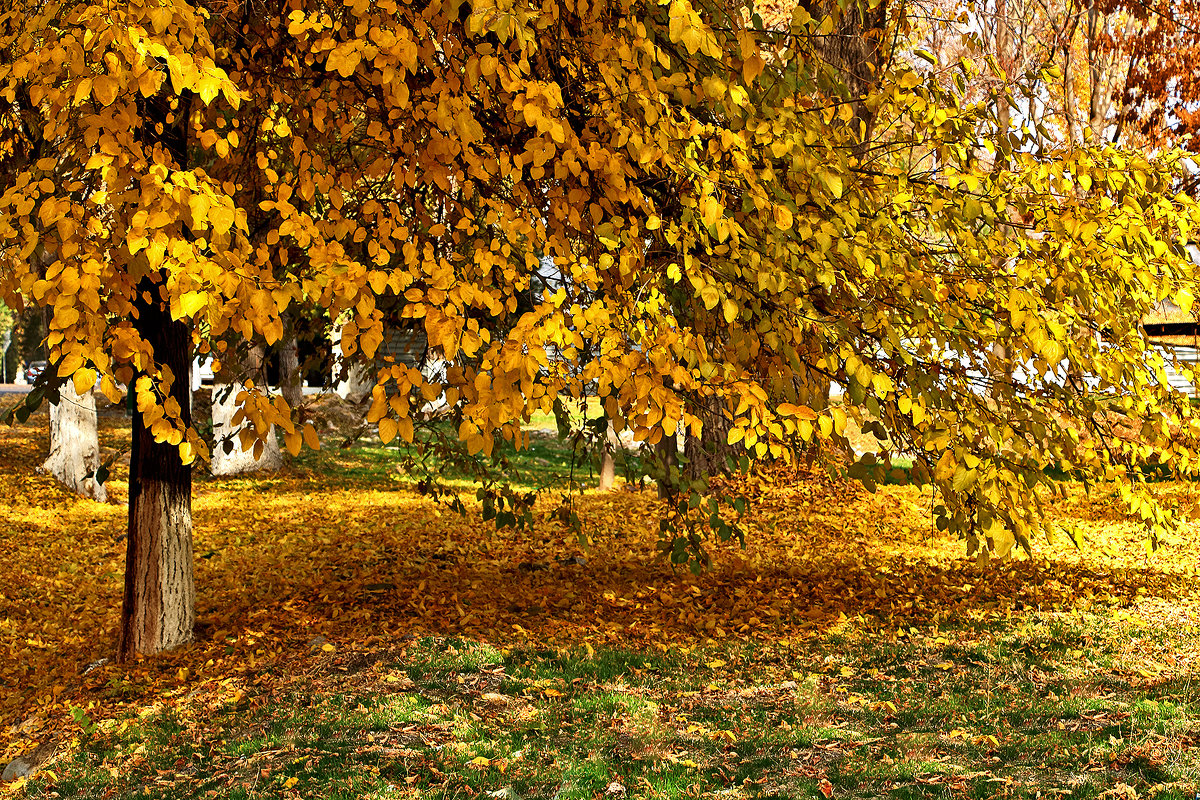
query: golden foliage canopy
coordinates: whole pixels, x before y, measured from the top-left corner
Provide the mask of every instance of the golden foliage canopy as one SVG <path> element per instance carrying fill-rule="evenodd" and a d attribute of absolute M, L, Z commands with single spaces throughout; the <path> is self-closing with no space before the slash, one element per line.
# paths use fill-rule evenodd
<path fill-rule="evenodd" d="M 185 461 L 206 450 L 163 389 L 170 382 L 134 321 L 138 293 L 190 323 L 196 350 L 223 352 L 231 336 L 275 343 L 288 306 L 307 303 L 341 323 L 341 351 L 378 369 L 371 413 L 384 438 L 411 437 L 414 411 L 440 396 L 460 415 L 459 435 L 473 452 L 489 453 L 497 437 L 520 441 L 520 422 L 564 393 L 598 392 L 611 419 L 647 442 L 700 426 L 705 405 L 731 415 L 729 442 L 760 458 L 837 444 L 850 416 L 874 420 L 944 494 L 947 520 L 985 532 L 1004 525 L 1024 539 L 1038 520 L 1032 491 L 1048 465 L 1110 478 L 1153 461 L 1189 473 L 1199 464 L 1189 407 L 1165 389 L 1162 359 L 1149 352 L 1138 321 L 1167 298 L 1188 306 L 1196 290 L 1188 256 L 1195 204 L 1173 192 L 1181 158 L 1084 147 L 1052 151 L 1016 129 L 981 139 L 995 102 L 972 103 L 902 64 L 883 70 L 869 95 L 855 102 L 834 90 L 812 47 L 833 23 L 797 7 L 787 29 L 765 28 L 752 5 L 740 2 L 495 0 L 462 3 L 136 0 L 130 3 L 18 2 L 0 17 L 3 192 L 0 196 L 0 293 L 9 304 L 37 303 L 52 312 L 48 344 L 59 376 L 86 387 L 97 377 L 112 398 L 141 371 L 136 400 L 159 440 L 178 444 Z M 443 379 L 377 358 L 387 326 L 420 327 L 449 364 Z M 293 451 L 314 438 L 279 397 L 250 388 L 246 413 L 262 434 L 279 424 Z M 816 376 L 843 386 L 849 403 L 828 408 L 807 390 Z M 157 125 L 183 125 L 186 148 L 165 147 Z M 1168 517 L 1130 491 L 1128 499 L 1155 526 Z M 1113 436 L 1116 418 L 1141 426 L 1136 438 Z M 857 466 L 867 480 L 881 477 L 886 460 Z M 869 140 L 855 108 L 871 110 Z"/>

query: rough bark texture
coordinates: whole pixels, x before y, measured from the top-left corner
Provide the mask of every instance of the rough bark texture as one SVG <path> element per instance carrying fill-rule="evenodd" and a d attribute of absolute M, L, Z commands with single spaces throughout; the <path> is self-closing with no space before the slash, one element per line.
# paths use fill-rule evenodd
<path fill-rule="evenodd" d="M 889 17 L 889 2 L 883 1 L 872 7 L 868 2 L 832 2 L 828 0 L 805 0 L 801 4 L 815 16 L 833 15 L 835 23 L 833 32 L 826 36 L 814 37 L 816 55 L 832 67 L 840 76 L 852 105 L 859 140 L 854 149 L 856 157 L 863 158 L 871 141 L 874 116 L 862 99 L 874 87 L 883 64 L 891 57 L 891 43 L 886 36 Z"/>
<path fill-rule="evenodd" d="M 91 389 L 81 395 L 76 393 L 73 382 L 69 380 L 61 387 L 59 402 L 50 407 L 50 434 L 49 454 L 42 468 L 72 491 L 100 502 L 107 502 L 106 488 L 92 477 L 100 465 L 95 395 Z"/>
<path fill-rule="evenodd" d="M 144 414 L 134 413 L 129 474 L 128 528 L 124 591 L 116 660 L 125 661 L 139 654 L 152 654 L 184 644 L 193 638 L 195 592 L 192 561 L 191 466 L 182 463 L 177 445 L 156 442 L 145 424 Z M 179 403 L 183 424 L 191 425 L 191 337 L 187 323 L 171 319 L 159 287 L 167 281 L 164 274 L 150 274 L 141 280 L 135 305 L 134 328 L 152 348 L 153 357 L 161 371 L 173 374 L 169 395 Z M 142 125 L 138 135 L 149 147 L 161 147 L 180 169 L 187 166 L 187 125 L 190 93 L 177 100 L 164 93 L 142 100 Z"/>
<path fill-rule="evenodd" d="M 142 477 L 139 482 L 139 496 L 130 506 L 130 528 L 140 533 L 129 538 L 127 554 L 125 606 L 123 614 L 119 655 L 123 661 L 137 654 L 153 654 L 191 641 L 193 635 L 195 590 L 194 586 L 190 504 L 190 480 L 184 485 L 176 481 L 161 481 Z"/>
<path fill-rule="evenodd" d="M 124 661 L 138 654 L 153 654 L 190 641 L 193 633 L 195 593 L 192 562 L 191 517 L 191 467 L 181 463 L 178 447 L 155 441 L 139 412 L 134 414 L 129 482 L 129 509 L 125 587 L 117 658 Z M 179 402 L 185 422 L 190 424 L 190 335 L 185 323 L 173 320 L 156 304 L 139 303 L 138 330 L 153 348 L 158 365 L 168 367 L 175 376 L 170 395 Z M 158 287 L 145 278 L 143 289 L 156 295 Z"/>
<path fill-rule="evenodd" d="M 299 351 L 295 330 L 289 317 L 285 317 L 285 336 L 279 351 L 280 364 L 279 375 L 280 392 L 291 409 L 296 410 L 303 403 L 303 377 L 300 372 Z"/>
<path fill-rule="evenodd" d="M 232 421 L 239 407 L 237 397 L 245 386 L 240 382 L 214 384 L 212 412 L 214 443 L 211 466 L 213 475 L 224 476 L 259 471 L 272 471 L 282 468 L 286 461 L 278 443 L 274 425 L 256 458 L 255 451 L 260 449 L 254 446 L 249 450 L 242 450 L 238 432 L 244 427 L 244 423 L 234 426 Z M 232 442 L 232 449 L 226 450 L 226 441 Z"/>
<path fill-rule="evenodd" d="M 727 443 L 731 422 L 725 415 L 719 406 L 698 408 L 697 412 L 704 424 L 700 436 L 687 434 L 685 444 L 685 455 L 687 459 L 687 474 L 691 478 L 707 475 L 726 474 L 729 470 L 727 458 L 735 460 L 746 451 L 740 445 L 731 446 Z"/>

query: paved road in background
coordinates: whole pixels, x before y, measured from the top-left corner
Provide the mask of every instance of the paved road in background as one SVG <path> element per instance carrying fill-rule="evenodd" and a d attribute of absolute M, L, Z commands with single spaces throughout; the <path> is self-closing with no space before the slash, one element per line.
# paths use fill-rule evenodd
<path fill-rule="evenodd" d="M 32 387 L 24 384 L 8 384 L 0 383 L 0 395 L 9 394 L 27 394 Z"/>

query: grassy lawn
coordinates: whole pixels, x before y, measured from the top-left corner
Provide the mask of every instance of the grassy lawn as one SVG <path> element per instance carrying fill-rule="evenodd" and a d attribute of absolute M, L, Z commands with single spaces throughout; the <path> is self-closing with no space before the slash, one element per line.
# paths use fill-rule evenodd
<path fill-rule="evenodd" d="M 471 514 L 461 518 L 415 494 L 392 449 L 372 444 L 305 454 L 283 473 L 260 478 L 198 479 L 194 505 L 199 624 L 194 645 L 128 666 L 101 661 L 113 651 L 121 587 L 124 508 L 69 497 L 36 471 L 45 433 L 45 416 L 0 434 L 0 559 L 7 565 L 0 600 L 0 764 L 51 741 L 55 754 L 30 781 L 0 785 L 0 794 L 34 798 L 365 798 L 826 797 L 1193 797 L 1200 783 L 1200 696 L 1193 681 L 1200 613 L 1195 579 L 1200 547 L 1194 522 L 1163 550 L 1146 555 L 1139 530 L 1116 512 L 1111 492 L 1074 487 L 1052 512 L 1086 544 L 1039 543 L 1037 559 L 979 566 L 963 558 L 961 542 L 931 530 L 928 494 L 910 487 L 884 486 L 876 493 L 813 474 L 769 473 L 754 479 L 747 548 L 715 544 L 712 569 L 697 577 L 654 558 L 659 500 L 636 487 L 579 501 L 584 541 L 555 521 L 548 501 L 531 530 L 495 530 Z M 544 435 L 500 465 L 527 486 L 565 486 L 569 448 Z M 1194 486 L 1162 483 L 1155 488 L 1194 516 Z M 103 419 L 102 445 L 113 449 L 129 431 L 120 418 Z M 110 489 L 124 500 L 124 474 L 118 468 Z"/>
<path fill-rule="evenodd" d="M 436 439 L 451 443 L 455 437 L 455 427 L 449 423 L 439 423 L 432 429 L 417 429 L 417 444 L 410 445 L 398 439 L 384 446 L 372 432 L 362 436 L 349 448 L 334 446 L 317 451 L 305 450 L 292 463 L 295 470 L 308 473 L 317 482 L 332 476 L 369 485 L 388 481 L 410 484 L 428 475 L 435 475 L 450 485 L 473 490 L 476 473 L 435 453 L 425 454 L 418 444 Z M 580 437 L 560 438 L 554 414 L 538 413 L 523 427 L 528 439 L 521 449 L 502 439 L 497 442 L 486 478 L 505 481 L 522 490 L 544 489 L 565 490 L 573 486 L 585 488 L 594 485 L 598 478 L 599 462 L 595 444 Z M 587 398 L 583 401 L 564 400 L 564 408 L 571 425 L 577 428 L 586 420 L 595 420 L 601 412 L 597 398 Z M 627 443 L 616 454 L 616 474 L 620 479 L 640 474 L 640 445 Z"/>
<path fill-rule="evenodd" d="M 1199 694 L 1187 677 L 1146 671 L 1139 648 L 1162 655 L 1190 642 L 1130 615 L 1035 614 L 987 632 L 950 625 L 882 637 L 840 631 L 808 643 L 746 643 L 731 647 L 657 651 L 503 648 L 458 638 L 406 637 L 380 649 L 328 652 L 319 648 L 290 666 L 303 679 L 268 669 L 255 692 L 225 697 L 218 690 L 206 697 L 200 714 L 169 703 L 108 720 L 80 737 L 78 749 L 25 789 L 28 797 L 341 797 L 598 797 L 616 782 L 631 797 L 822 797 L 822 785 L 838 797 L 1010 797 L 1189 796 L 1200 760 L 1192 750 Z"/>

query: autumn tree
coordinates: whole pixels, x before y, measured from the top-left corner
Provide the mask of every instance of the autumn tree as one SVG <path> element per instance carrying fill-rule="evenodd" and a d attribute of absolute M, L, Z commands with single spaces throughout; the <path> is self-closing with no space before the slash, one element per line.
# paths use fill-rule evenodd
<path fill-rule="evenodd" d="M 222 190 L 187 164 L 192 102 L 210 101 L 222 88 L 236 100 L 235 90 L 213 65 L 202 16 L 186 5 L 18 4 L 0 16 L 0 48 L 5 54 L 0 76 L 9 126 L 30 126 L 40 132 L 39 157 L 18 167 L 0 202 L 4 294 L 21 305 L 31 301 L 52 310 L 47 344 L 57 380 L 71 380 L 77 392 L 88 391 L 99 375 L 102 389 L 114 403 L 122 400 L 121 383 L 137 396 L 130 469 L 128 553 L 119 652 L 122 657 L 169 648 L 191 639 L 194 619 L 190 511 L 190 471 L 200 443 L 190 424 L 189 372 L 193 347 L 189 317 L 197 311 L 191 269 L 224 271 L 220 255 L 237 249 L 233 207 Z M 54 248 L 58 268 L 42 274 L 30 260 L 37 246 Z"/>
<path fill-rule="evenodd" d="M 48 454 L 41 467 L 69 490 L 102 502 L 107 500 L 106 487 L 94 476 L 101 465 L 98 437 L 98 421 L 95 397 L 92 385 L 77 391 L 73 384 L 61 384 L 48 374 L 34 391 L 40 396 L 45 394 L 51 402 Z M 39 159 L 49 149 L 37 114 L 27 96 L 17 94 L 9 112 L 9 122 L 0 138 L 0 152 L 5 156 L 0 165 L 0 181 L 14 180 L 21 170 Z M 54 247 L 40 240 L 33 249 L 33 263 L 42 275 L 53 275 L 63 269 Z M 50 316 L 42 314 L 40 322 L 45 326 L 50 320 Z M 54 175 L 54 180 L 61 180 L 64 175 Z"/>
<path fill-rule="evenodd" d="M 1114 128 L 1136 140 L 1153 146 L 1181 143 L 1194 151 L 1193 140 L 1200 126 L 1197 102 L 1200 97 L 1200 78 L 1194 66 L 1200 54 L 1200 5 L 1192 0 L 1161 1 L 1150 0 L 1146 2 L 1123 2 L 1101 3 L 1090 15 L 1105 21 L 1116 18 L 1116 24 L 1107 23 L 1097 44 L 1098 56 L 1120 63 L 1123 68 L 1122 80 L 1113 84 L 1110 95 L 1104 98 L 1108 107 L 1113 108 Z"/>
<path fill-rule="evenodd" d="M 299 302 L 340 323 L 339 356 L 374 373 L 369 417 L 384 441 L 413 440 L 422 407 L 435 400 L 445 406 L 468 453 L 488 457 L 499 439 L 524 445 L 523 422 L 567 396 L 599 395 L 613 426 L 652 446 L 706 427 L 697 405 L 711 399 L 727 421 L 726 443 L 753 457 L 787 458 L 800 447 L 830 452 L 851 418 L 875 421 L 914 461 L 914 476 L 938 485 L 944 524 L 988 534 L 1005 528 L 1025 540 L 1042 525 L 1035 488 L 1051 464 L 1099 478 L 1134 476 L 1150 461 L 1190 473 L 1198 463 L 1191 409 L 1153 381 L 1162 369 L 1137 326 L 1144 311 L 1169 296 L 1186 303 L 1195 285 L 1185 247 L 1196 212 L 1190 200 L 1169 194 L 1181 160 L 1091 147 L 1031 148 L 1019 135 L 980 137 L 997 129 L 995 103 L 977 104 L 902 64 L 883 63 L 855 103 L 829 89 L 828 70 L 800 46 L 830 32 L 828 17 L 797 7 L 785 36 L 763 29 L 749 4 L 497 2 L 416 7 L 388 2 L 34 4 L 0 16 L 0 96 L 43 130 L 45 153 L 16 167 L 0 199 L 0 290 L 7 302 L 50 308 L 49 348 L 58 379 L 136 396 L 122 655 L 158 651 L 191 637 L 190 463 L 209 454 L 189 421 L 186 374 L 194 350 L 228 358 L 237 341 L 273 347 L 284 337 L 286 312 Z M 290 451 L 316 439 L 283 398 L 247 381 L 234 419 L 261 440 L 277 425 Z M 387 322 L 420 329 L 447 366 L 436 376 L 379 355 Z M 702 552 L 703 538 L 668 522 L 666 550 L 681 563 Z M 846 387 L 846 403 L 828 407 L 800 391 L 815 375 Z M 30 261 L 40 235 L 61 254 L 62 271 L 42 275 Z M 1098 377 L 1096 391 L 1075 394 L 1054 377 L 1075 365 Z M 1157 526 L 1166 514 L 1130 488 L 1130 507 Z M 565 277 L 555 288 L 538 284 L 538 266 L 548 256 Z M 869 483 L 883 477 L 884 461 L 861 460 L 852 471 Z M 871 157 L 864 155 L 857 108 L 870 111 Z M 1138 441 L 1114 436 L 1117 419 L 1142 425 Z M 1104 331 L 1100 340 L 1074 337 L 1081 325 Z M 981 164 L 981 148 L 1003 156 Z"/>

